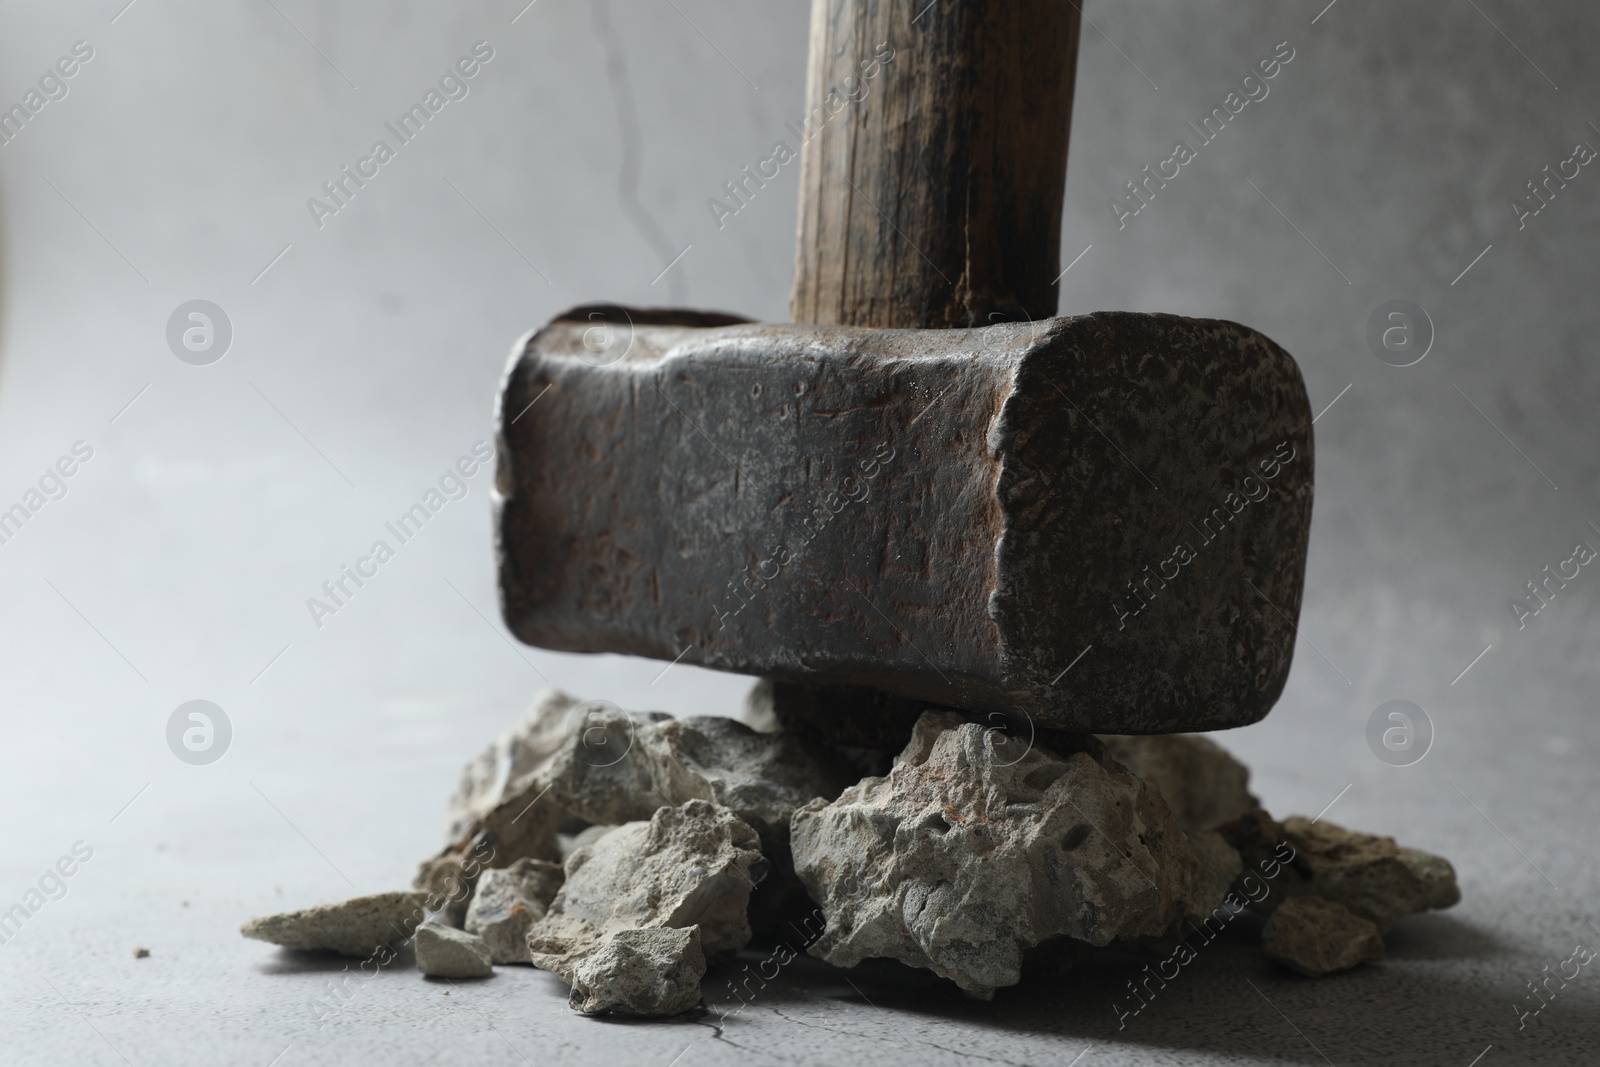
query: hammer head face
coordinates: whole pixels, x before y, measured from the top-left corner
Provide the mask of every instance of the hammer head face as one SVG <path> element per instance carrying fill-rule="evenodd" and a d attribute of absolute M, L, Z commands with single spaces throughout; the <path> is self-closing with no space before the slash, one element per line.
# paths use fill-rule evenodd
<path fill-rule="evenodd" d="M 587 307 L 564 315 L 517 346 L 503 386 L 498 410 L 497 535 L 503 615 L 519 639 L 554 650 L 635 654 L 800 682 L 863 685 L 962 709 L 1026 714 L 1045 727 L 1118 733 L 1197 731 L 1239 726 L 1261 719 L 1280 695 L 1292 657 L 1312 504 L 1311 410 L 1294 360 L 1264 336 L 1233 323 L 1116 312 L 970 330 L 925 331 L 753 324 L 695 314 Z"/>

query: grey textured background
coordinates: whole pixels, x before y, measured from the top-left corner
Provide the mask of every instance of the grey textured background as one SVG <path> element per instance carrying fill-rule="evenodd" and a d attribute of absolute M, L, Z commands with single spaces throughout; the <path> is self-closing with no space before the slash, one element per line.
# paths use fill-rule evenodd
<path fill-rule="evenodd" d="M 1571 1 L 1106 2 L 1086 4 L 1063 241 L 1063 313 L 1121 307 L 1233 318 L 1263 330 L 1297 356 L 1319 411 L 1317 499 L 1300 644 L 1286 696 L 1266 722 L 1219 738 L 1253 765 L 1257 791 L 1277 814 L 1317 812 L 1451 857 L 1466 897 L 1453 912 L 1403 923 L 1386 964 L 1312 984 L 1267 967 L 1245 935 L 1218 944 L 1120 1033 L 1110 1003 L 1138 965 L 1117 959 L 977 1005 L 936 986 L 797 963 L 721 1031 L 689 1022 L 613 1025 L 570 1016 L 554 978 L 520 970 L 450 990 L 398 968 L 358 987 L 340 1017 L 319 1031 L 312 1003 L 333 975 L 236 936 L 245 916 L 402 884 L 442 836 L 443 804 L 462 762 L 515 717 L 543 680 L 632 707 L 729 714 L 746 682 L 663 665 L 512 649 L 495 619 L 485 474 L 319 630 L 304 602 L 488 431 L 491 398 L 511 341 L 565 306 L 596 298 L 786 316 L 795 205 L 792 167 L 719 232 L 704 203 L 802 114 L 806 2 L 669 0 L 455 3 L 0 3 L 0 102 L 9 105 L 79 38 L 97 54 L 0 156 L 4 265 L 0 370 L 0 506 L 8 506 L 80 438 L 95 456 L 0 552 L 0 681 L 4 735 L 0 910 L 80 839 L 94 856 L 0 953 L 0 1061 L 31 1064 L 598 1063 L 1177 1063 L 1574 1064 L 1595 1062 L 1600 978 L 1586 970 L 1520 1035 L 1511 1003 L 1596 929 L 1596 646 L 1591 568 L 1520 632 L 1506 602 L 1600 523 L 1594 254 L 1600 179 L 1592 164 L 1519 232 L 1510 198 L 1581 139 L 1600 148 L 1593 6 Z M 480 38 L 496 55 L 456 101 L 319 232 L 304 203 Z M 1105 200 L 1215 105 L 1248 65 L 1287 39 L 1297 53 L 1270 88 L 1119 233 Z M 1395 296 L 1427 308 L 1438 339 L 1416 367 L 1386 367 L 1364 345 L 1368 313 Z M 1422 763 L 1391 768 L 1366 748 L 1367 716 L 1391 697 L 1427 708 L 1438 738 Z M 225 307 L 236 335 L 221 363 L 188 367 L 165 347 L 167 315 L 194 297 Z M 167 716 L 194 697 L 226 708 L 235 738 L 220 763 L 192 768 L 166 750 Z"/>

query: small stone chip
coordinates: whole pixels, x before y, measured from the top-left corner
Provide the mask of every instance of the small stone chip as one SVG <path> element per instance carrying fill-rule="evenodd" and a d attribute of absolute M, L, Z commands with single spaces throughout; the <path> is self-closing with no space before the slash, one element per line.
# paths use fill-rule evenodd
<path fill-rule="evenodd" d="M 1355 915 L 1341 904 L 1303 894 L 1286 900 L 1269 917 L 1263 931 L 1263 951 L 1267 957 L 1307 976 L 1316 977 L 1352 968 L 1366 961 L 1382 961 L 1385 957 L 1385 948 L 1377 927 L 1373 922 Z"/>
<path fill-rule="evenodd" d="M 683 928 L 626 929 L 615 932 L 573 970 L 573 998 L 575 1009 L 586 1014 L 608 1013 L 647 1016 L 673 1015 L 695 1008 L 701 1001 L 700 983 L 707 965 L 700 943 L 699 926 Z"/>
<path fill-rule="evenodd" d="M 252 919 L 241 925 L 242 936 L 293 949 L 325 949 L 351 956 L 366 956 L 382 946 L 409 937 L 423 917 L 424 894 L 413 892 L 391 892 L 356 898 L 341 902 Z"/>
<path fill-rule="evenodd" d="M 413 942 L 418 970 L 425 975 L 444 978 L 475 978 L 488 976 L 493 972 L 490 949 L 481 937 L 437 923 L 429 922 L 417 927 Z"/>
<path fill-rule="evenodd" d="M 150 955 L 150 951 L 144 947 L 136 947 L 133 952 L 134 957 L 138 959 L 148 958 Z"/>
<path fill-rule="evenodd" d="M 527 941 L 528 931 L 535 922 L 544 917 L 564 878 L 562 865 L 525 857 L 507 868 L 486 870 L 480 875 L 465 916 L 465 931 L 481 937 L 488 946 L 495 964 L 530 963 Z"/>

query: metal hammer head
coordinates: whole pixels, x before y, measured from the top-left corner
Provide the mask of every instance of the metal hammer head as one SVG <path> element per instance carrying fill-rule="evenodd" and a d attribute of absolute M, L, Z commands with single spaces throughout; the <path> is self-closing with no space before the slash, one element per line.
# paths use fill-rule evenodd
<path fill-rule="evenodd" d="M 1308 400 L 1295 362 L 1267 337 L 1231 322 L 1116 312 L 956 331 L 743 324 L 728 317 L 595 307 L 568 312 L 517 346 L 498 406 L 497 532 L 503 615 L 519 639 L 556 650 L 642 655 L 794 681 L 864 685 L 966 710 L 1025 713 L 1047 727 L 1122 733 L 1210 730 L 1256 722 L 1280 695 L 1292 657 L 1312 504 L 1312 441 Z"/>

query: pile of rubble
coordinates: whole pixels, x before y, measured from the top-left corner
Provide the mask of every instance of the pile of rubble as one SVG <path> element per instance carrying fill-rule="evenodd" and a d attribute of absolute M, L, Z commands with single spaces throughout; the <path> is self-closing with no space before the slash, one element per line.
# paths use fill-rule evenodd
<path fill-rule="evenodd" d="M 807 951 L 838 967 L 881 956 L 933 971 L 980 1000 L 1022 980 L 1024 968 L 1060 966 L 1110 944 L 1163 955 L 1187 953 L 1191 933 L 1208 940 L 1246 908 L 1264 916 L 1264 954 L 1305 975 L 1323 975 L 1384 957 L 1383 935 L 1401 916 L 1458 902 L 1454 870 L 1439 857 L 1314 819 L 1274 820 L 1247 790 L 1248 770 L 1211 741 L 1195 736 L 1014 735 L 946 710 L 882 719 L 832 745 L 813 736 L 803 715 L 774 715 L 771 685 L 760 684 L 740 720 L 630 712 L 547 689 L 521 723 L 469 764 L 451 804 L 451 844 L 420 867 L 414 889 L 248 921 L 243 935 L 287 947 L 368 956 L 410 936 L 421 972 L 454 979 L 487 976 L 495 964 L 528 964 L 554 972 L 572 987 L 572 1005 L 582 1012 L 666 1016 L 698 1007 L 706 968 L 818 911 L 824 922 Z"/>

